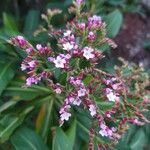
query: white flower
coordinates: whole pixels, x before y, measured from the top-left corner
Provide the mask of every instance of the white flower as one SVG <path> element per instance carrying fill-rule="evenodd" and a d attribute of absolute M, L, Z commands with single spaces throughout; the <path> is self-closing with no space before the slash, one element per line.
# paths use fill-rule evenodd
<path fill-rule="evenodd" d="M 27 66 L 25 64 L 21 64 L 21 70 L 23 71 L 27 69 Z"/>
<path fill-rule="evenodd" d="M 69 51 L 73 49 L 74 45 L 68 42 L 64 44 L 63 45 L 63 49 Z"/>
<path fill-rule="evenodd" d="M 62 90 L 60 88 L 56 88 L 54 91 L 58 94 L 61 94 Z"/>
<path fill-rule="evenodd" d="M 17 36 L 17 39 L 20 40 L 24 40 L 24 37 L 22 36 Z"/>
<path fill-rule="evenodd" d="M 70 36 L 71 35 L 71 31 L 69 30 L 68 30 L 64 33 L 64 37 Z"/>
<path fill-rule="evenodd" d="M 59 56 L 57 56 L 57 58 L 52 62 L 54 62 L 56 67 L 59 68 L 64 68 L 65 66 L 66 60 L 63 58 Z"/>
<path fill-rule="evenodd" d="M 86 89 L 82 88 L 78 91 L 78 97 L 82 97 L 85 96 L 86 93 Z"/>
<path fill-rule="evenodd" d="M 108 134 L 106 130 L 101 130 L 100 129 L 99 134 L 101 134 L 101 136 L 104 136 L 102 137 L 106 136 L 107 138 Z"/>
<path fill-rule="evenodd" d="M 95 51 L 93 49 L 89 47 L 85 47 L 83 50 L 83 55 L 88 61 L 90 58 L 94 58 L 96 56 L 91 52 Z"/>
<path fill-rule="evenodd" d="M 36 46 L 37 50 L 39 50 L 43 47 L 42 46 L 41 44 L 37 44 Z"/>
<path fill-rule="evenodd" d="M 89 110 L 92 117 L 95 115 L 96 115 L 96 107 L 93 105 L 89 105 Z"/>
<path fill-rule="evenodd" d="M 107 97 L 109 101 L 113 101 L 114 102 L 119 100 L 119 97 L 113 94 L 115 93 L 111 92 L 107 94 Z"/>
<path fill-rule="evenodd" d="M 73 102 L 73 104 L 79 106 L 81 104 L 81 100 L 78 96 Z"/>
<path fill-rule="evenodd" d="M 29 62 L 28 63 L 29 67 L 34 68 L 36 66 L 36 62 L 37 61 L 33 60 Z"/>
<path fill-rule="evenodd" d="M 67 120 L 65 121 L 68 121 L 70 116 L 71 116 L 71 113 L 65 112 L 65 111 L 60 115 L 61 121 Z"/>

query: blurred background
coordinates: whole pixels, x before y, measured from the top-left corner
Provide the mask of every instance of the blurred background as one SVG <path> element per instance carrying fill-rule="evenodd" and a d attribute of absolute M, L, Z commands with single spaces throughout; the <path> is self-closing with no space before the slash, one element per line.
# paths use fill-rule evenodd
<path fill-rule="evenodd" d="M 118 48 L 114 50 L 110 50 L 109 48 L 103 50 L 106 55 L 104 63 L 102 64 L 105 69 L 110 71 L 113 66 L 118 63 L 117 58 L 122 57 L 131 62 L 143 65 L 148 73 L 150 73 L 150 0 L 87 0 L 87 5 L 89 8 L 92 6 L 95 13 L 102 16 L 108 25 L 108 35 L 116 41 Z M 56 17 L 53 23 L 55 27 L 63 27 L 66 20 L 70 19 L 67 9 L 72 4 L 72 0 L 1 0 L 0 3 L 0 59 L 5 62 L 5 58 L 9 59 L 16 55 L 22 56 L 22 54 L 18 52 L 18 50 L 11 47 L 6 41 L 7 39 L 15 35 L 21 34 L 34 43 L 35 42 L 39 42 L 44 43 L 44 39 L 38 38 L 34 38 L 33 34 L 42 22 L 41 17 L 41 13 L 45 13 L 47 8 L 59 8 L 63 10 L 63 15 Z M 131 129 L 114 150 L 150 150 L 150 125 L 146 125 L 145 127 L 131 127 Z M 3 144 L 0 146 L 0 150 L 4 150 L 11 149 L 7 144 Z M 21 56 L 17 61 L 15 68 L 18 72 L 21 59 Z M 5 102 L 5 94 L 1 96 Z M 150 118 L 150 113 L 145 114 Z"/>

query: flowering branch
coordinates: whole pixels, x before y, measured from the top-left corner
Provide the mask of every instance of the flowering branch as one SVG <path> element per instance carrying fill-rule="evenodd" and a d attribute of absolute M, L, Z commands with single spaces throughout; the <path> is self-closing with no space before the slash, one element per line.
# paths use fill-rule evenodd
<path fill-rule="evenodd" d="M 106 29 L 106 25 L 99 16 L 94 15 L 81 11 L 85 4 L 82 0 L 75 0 L 73 6 L 69 9 L 70 13 L 74 13 L 76 17 L 72 21 L 68 22 L 65 28 L 60 30 L 53 28 L 50 22 L 52 17 L 62 11 L 56 10 L 48 10 L 47 14 L 42 15 L 42 17 L 48 24 L 48 30 L 43 27 L 41 31 L 47 31 L 49 35 L 55 37 L 57 41 L 56 49 L 52 49 L 51 45 L 44 46 L 38 43 L 35 47 L 28 42 L 24 37 L 20 36 L 15 37 L 10 40 L 11 44 L 18 46 L 26 52 L 27 56 L 23 61 L 21 65 L 21 70 L 27 72 L 28 77 L 25 86 L 28 87 L 38 83 L 42 81 L 45 82 L 47 87 L 53 89 L 54 95 L 60 95 L 64 100 L 59 112 L 60 116 L 60 126 L 62 126 L 66 120 L 67 122 L 72 115 L 70 110 L 74 106 L 81 107 L 88 110 L 92 120 L 97 124 L 89 130 L 89 148 L 90 150 L 94 149 L 93 145 L 94 135 L 98 136 L 102 138 L 108 138 L 110 144 L 106 144 L 102 143 L 98 144 L 98 148 L 108 148 L 116 144 L 118 141 L 128 129 L 128 123 L 139 125 L 143 125 L 147 122 L 149 122 L 144 116 L 142 112 L 146 109 L 146 105 L 144 105 L 143 100 L 145 100 L 145 93 L 144 89 L 148 82 L 148 77 L 144 72 L 141 67 L 134 66 L 130 67 L 128 63 L 122 60 L 123 66 L 115 68 L 116 74 L 110 74 L 101 70 L 96 68 L 97 60 L 102 59 L 104 56 L 99 48 L 102 44 L 107 44 L 116 49 L 116 45 L 111 39 L 107 37 Z M 59 70 L 61 71 L 61 75 L 65 76 L 63 84 L 59 79 L 53 80 L 53 76 L 55 78 L 55 73 Z M 102 109 L 103 102 L 112 106 L 111 107 Z"/>

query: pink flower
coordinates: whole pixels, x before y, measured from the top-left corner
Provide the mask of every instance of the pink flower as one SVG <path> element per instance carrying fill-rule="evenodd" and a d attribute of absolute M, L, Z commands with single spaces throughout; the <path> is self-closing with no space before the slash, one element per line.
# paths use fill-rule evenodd
<path fill-rule="evenodd" d="M 21 70 L 23 71 L 27 69 L 28 68 L 27 65 L 26 65 L 22 63 L 21 66 Z"/>
<path fill-rule="evenodd" d="M 89 47 L 85 47 L 83 50 L 83 56 L 88 60 L 95 57 L 94 53 L 93 55 L 94 50 L 93 49 Z"/>
<path fill-rule="evenodd" d="M 96 107 L 92 104 L 90 105 L 89 106 L 89 110 L 92 117 L 96 115 Z"/>
<path fill-rule="evenodd" d="M 33 48 L 28 48 L 25 50 L 27 54 L 29 54 L 33 52 L 34 51 Z"/>
<path fill-rule="evenodd" d="M 11 39 L 12 43 L 22 48 L 25 48 L 26 47 L 28 42 L 27 42 L 23 36 L 19 36 L 15 37 Z"/>
<path fill-rule="evenodd" d="M 77 5 L 80 6 L 82 4 L 83 0 L 76 0 Z"/>
<path fill-rule="evenodd" d="M 65 68 L 66 60 L 66 59 L 60 56 L 57 56 L 55 60 L 53 61 L 57 69 L 58 68 Z"/>
<path fill-rule="evenodd" d="M 78 28 L 82 31 L 84 31 L 86 27 L 86 24 L 83 22 L 78 24 Z"/>
<path fill-rule="evenodd" d="M 94 15 L 94 16 L 88 18 L 88 27 L 91 28 L 96 28 L 100 26 L 102 22 L 101 17 L 99 16 Z"/>
<path fill-rule="evenodd" d="M 99 134 L 101 134 L 101 136 L 104 136 L 102 137 L 106 136 L 107 138 L 108 134 L 106 130 L 101 130 L 100 129 Z"/>
<path fill-rule="evenodd" d="M 37 60 L 33 60 L 29 62 L 28 63 L 29 67 L 32 69 L 36 67 L 38 63 L 38 61 Z"/>
<path fill-rule="evenodd" d="M 41 44 L 37 44 L 36 47 L 40 54 L 50 54 L 51 52 L 51 50 L 47 47 L 42 47 L 42 45 Z"/>
<path fill-rule="evenodd" d="M 94 42 L 96 39 L 96 34 L 94 32 L 90 31 L 88 34 L 88 39 L 90 42 Z"/>
<path fill-rule="evenodd" d="M 73 102 L 73 104 L 79 106 L 81 104 L 81 100 L 78 96 Z"/>
<path fill-rule="evenodd" d="M 63 44 L 63 49 L 69 51 L 73 49 L 74 45 L 68 42 Z"/>
<path fill-rule="evenodd" d="M 37 84 L 41 79 L 42 78 L 38 77 L 33 76 L 35 77 L 30 77 L 26 79 L 26 84 L 27 86 L 31 86 L 33 84 Z"/>
<path fill-rule="evenodd" d="M 114 94 L 113 92 L 109 92 L 106 96 L 107 96 L 108 100 L 114 102 L 119 100 L 119 97 Z"/>
<path fill-rule="evenodd" d="M 107 127 L 104 123 L 101 123 L 100 126 L 101 130 L 99 132 L 100 135 L 101 133 L 101 137 L 102 136 L 105 137 L 103 136 L 111 138 L 113 133 L 113 131 Z"/>
<path fill-rule="evenodd" d="M 72 32 L 70 31 L 72 30 L 67 30 L 64 34 L 63 33 L 64 37 L 66 37 L 70 36 Z"/>
<path fill-rule="evenodd" d="M 54 89 L 55 93 L 60 94 L 62 93 L 62 88 L 60 84 L 58 82 L 55 86 L 54 84 Z"/>
<path fill-rule="evenodd" d="M 78 92 L 78 97 L 82 97 L 85 96 L 87 91 L 85 90 L 87 89 L 81 88 Z"/>
<path fill-rule="evenodd" d="M 65 121 L 64 120 L 68 121 L 71 115 L 71 113 L 67 112 L 64 111 L 60 116 L 61 121 Z"/>

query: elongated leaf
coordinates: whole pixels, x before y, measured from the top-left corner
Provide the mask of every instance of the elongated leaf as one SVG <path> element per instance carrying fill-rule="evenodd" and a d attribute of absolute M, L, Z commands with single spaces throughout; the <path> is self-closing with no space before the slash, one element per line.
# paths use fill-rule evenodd
<path fill-rule="evenodd" d="M 123 21 L 123 17 L 120 11 L 118 10 L 116 10 L 114 11 L 108 15 L 105 19 L 106 22 L 108 26 L 107 25 L 108 36 L 111 37 L 115 37 L 118 33 L 121 27 Z"/>
<path fill-rule="evenodd" d="M 16 104 L 18 102 L 16 101 L 13 100 L 9 101 L 5 103 L 1 106 L 0 107 L 0 113 L 12 106 Z"/>
<path fill-rule="evenodd" d="M 55 136 L 53 140 L 53 145 L 52 150 L 72 150 L 72 146 L 69 139 L 61 128 L 56 128 L 56 132 Z"/>
<path fill-rule="evenodd" d="M 16 131 L 14 135 L 12 136 L 11 141 L 11 142 L 15 148 L 15 150 L 48 150 L 47 146 L 44 143 L 40 137 L 41 136 L 39 136 L 33 131 L 32 130 L 25 127 L 23 128 L 22 128 Z"/>
<path fill-rule="evenodd" d="M 70 144 L 72 148 L 72 150 L 75 142 L 76 132 L 76 127 L 77 123 L 76 120 L 74 120 L 71 126 L 67 131 L 66 133 L 69 140 L 70 140 Z"/>
<path fill-rule="evenodd" d="M 21 114 L 17 116 L 12 114 L 9 114 L 3 117 L 0 121 L 0 126 L 2 127 L 0 131 L 0 142 L 2 143 L 8 140 L 11 135 L 16 128 L 22 123 L 25 117 L 34 107 L 32 107 L 34 106 L 30 107 L 24 110 Z"/>
<path fill-rule="evenodd" d="M 3 21 L 5 29 L 10 31 L 17 32 L 18 31 L 16 21 L 9 15 L 5 13 L 3 13 Z"/>
<path fill-rule="evenodd" d="M 30 10 L 27 15 L 25 22 L 24 31 L 25 35 L 30 36 L 28 37 L 32 36 L 32 34 L 38 26 L 39 20 L 39 15 L 40 17 L 39 12 L 39 11 L 34 10 Z"/>
<path fill-rule="evenodd" d="M 11 62 L 10 62 L 6 64 L 0 64 L 0 95 L 6 87 L 7 85 L 13 77 L 14 77 L 15 73 L 12 67 L 13 63 Z"/>
<path fill-rule="evenodd" d="M 145 135 L 143 130 L 141 129 L 139 129 L 136 133 L 133 139 L 132 138 L 132 143 L 129 145 L 131 145 L 131 149 L 134 150 L 141 150 L 145 147 L 144 146 L 148 140 L 147 138 L 146 140 L 146 135 Z"/>
<path fill-rule="evenodd" d="M 5 92 L 4 94 L 7 96 L 16 96 L 23 100 L 31 100 L 39 96 L 45 95 L 46 93 L 42 91 L 35 89 L 31 88 L 27 88 L 25 89 L 21 87 L 8 87 Z"/>
<path fill-rule="evenodd" d="M 47 141 L 48 132 L 50 128 L 48 127 L 50 127 L 50 123 L 52 116 L 51 112 L 52 114 L 53 104 L 54 99 L 50 98 L 49 99 L 47 103 L 46 101 L 46 110 L 43 122 L 41 123 L 42 125 L 41 132 L 40 130 L 41 135 L 45 142 Z"/>

